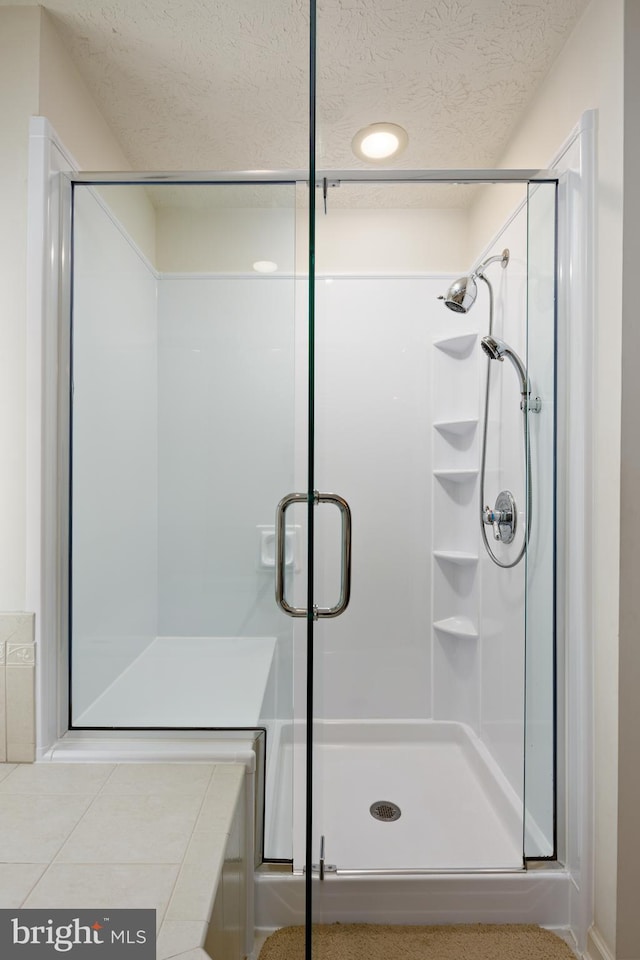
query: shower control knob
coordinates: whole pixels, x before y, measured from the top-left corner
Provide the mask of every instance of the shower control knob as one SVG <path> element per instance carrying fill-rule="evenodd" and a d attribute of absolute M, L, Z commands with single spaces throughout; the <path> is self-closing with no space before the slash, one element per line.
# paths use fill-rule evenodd
<path fill-rule="evenodd" d="M 494 539 L 498 541 L 502 541 L 501 524 L 505 524 L 509 522 L 509 518 L 503 514 L 500 514 L 495 516 L 493 523 L 493 527 Z"/>
<path fill-rule="evenodd" d="M 482 522 L 486 525 L 492 525 L 495 539 L 505 544 L 511 543 L 515 537 L 517 512 L 515 500 L 510 491 L 503 491 L 498 495 L 493 511 L 487 504 L 482 511 Z"/>

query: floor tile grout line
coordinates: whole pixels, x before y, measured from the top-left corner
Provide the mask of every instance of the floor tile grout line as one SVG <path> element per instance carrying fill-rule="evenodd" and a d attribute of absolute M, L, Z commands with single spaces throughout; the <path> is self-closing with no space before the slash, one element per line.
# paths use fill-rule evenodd
<path fill-rule="evenodd" d="M 91 810 L 100 796 L 119 796 L 102 793 L 107 785 L 115 775 L 117 768 L 123 764 L 112 764 L 108 775 L 95 792 L 82 792 L 50 794 L 43 792 L 27 794 L 6 794 L 6 796 L 29 796 L 41 798 L 61 798 L 67 796 L 82 797 L 90 796 L 90 802 L 65 836 L 60 845 L 47 863 L 43 864 L 44 868 L 21 901 L 21 906 L 25 903 L 53 867 L 66 866 L 127 866 L 131 867 L 150 866 L 168 866 L 177 867 L 176 878 L 171 887 L 164 910 L 158 924 L 158 936 L 177 886 L 181 877 L 191 843 L 203 812 L 204 805 L 209 795 L 219 764 L 212 763 L 208 778 L 202 792 L 199 806 L 180 861 L 143 863 L 134 861 L 108 865 L 102 861 L 58 861 L 59 855 Z M 151 797 L 164 795 L 157 790 L 152 793 L 147 793 L 140 795 Z M 19 766 L 17 765 L 4 779 L 8 779 Z M 136 796 L 139 794 L 123 794 L 122 798 Z"/>
<path fill-rule="evenodd" d="M 102 795 L 103 791 L 106 786 L 110 781 L 115 774 L 117 770 L 120 765 L 119 763 L 112 763 L 112 769 L 107 777 L 102 784 L 99 790 L 97 796 Z"/>
<path fill-rule="evenodd" d="M 206 800 L 210 789 L 214 780 L 216 771 L 219 764 L 213 763 L 208 782 L 203 792 L 202 799 L 197 815 L 194 821 L 193 827 L 186 845 L 184 853 L 173 885 L 170 893 L 165 912 L 165 916 L 169 909 L 177 886 L 182 876 L 186 861 L 188 852 Z M 164 916 L 158 930 L 158 937 L 164 921 Z"/>
<path fill-rule="evenodd" d="M 182 861 L 177 860 L 147 861 L 130 861 L 122 860 L 105 862 L 104 860 L 74 860 L 70 861 L 64 861 L 50 864 L 50 866 L 65 867 L 82 867 L 86 866 L 97 867 L 129 867 L 133 868 L 142 867 L 173 867 L 180 866 Z M 5 865 L 24 865 L 23 861 L 12 861 L 10 862 L 5 862 Z M 35 866 L 43 864 L 35 861 L 26 864 Z"/>
<path fill-rule="evenodd" d="M 92 808 L 101 794 L 101 787 L 93 796 L 91 801 L 81 816 L 76 822 L 71 830 L 55 853 L 50 862 L 49 867 L 56 863 L 58 857 L 64 847 L 71 838 Z"/>
<path fill-rule="evenodd" d="M 43 872 L 38 879 L 33 888 L 29 892 L 28 896 L 23 899 L 21 906 L 31 894 L 37 885 L 43 880 L 53 864 L 55 863 L 57 857 L 64 846 L 76 829 L 96 800 L 98 793 L 95 793 L 90 802 L 83 812 L 78 820 L 74 824 L 68 834 L 66 835 L 61 844 L 50 859 Z M 55 795 L 40 793 L 31 796 L 46 797 L 53 797 L 58 798 L 61 796 L 70 796 L 69 794 Z M 74 796 L 86 796 L 87 794 L 76 793 Z"/>
<path fill-rule="evenodd" d="M 101 787 L 99 793 L 102 794 L 118 768 L 136 766 L 153 768 L 158 766 L 156 761 L 146 762 L 134 761 L 130 763 L 125 763 L 119 762 L 114 764 L 114 768 Z M 150 791 L 133 791 L 130 793 L 114 793 L 105 795 L 112 797 L 119 796 L 123 797 L 130 796 L 159 796 L 164 795 L 161 789 Z M 205 796 L 210 786 L 217 764 L 210 761 L 200 764 L 196 766 L 205 766 L 210 765 L 212 768 L 209 774 L 208 780 L 202 790 L 203 797 Z M 182 766 L 183 764 L 177 761 L 168 761 L 163 764 L 167 766 Z M 175 792 L 176 796 L 197 796 L 197 793 L 179 792 Z M 174 795 L 172 791 L 169 795 Z"/>
<path fill-rule="evenodd" d="M 13 770 L 10 770 L 4 777 L 0 778 L 0 784 L 8 781 L 11 777 L 22 765 L 18 763 L 16 763 Z"/>
<path fill-rule="evenodd" d="M 44 879 L 46 875 L 52 867 L 98 867 L 102 869 L 105 867 L 136 868 L 148 866 L 153 867 L 176 867 L 176 877 L 180 872 L 181 862 L 169 861 L 146 863 L 120 861 L 112 863 L 106 864 L 102 861 L 74 861 L 62 863 L 56 863 L 52 862 L 45 864 L 45 868 L 28 892 L 22 900 L 19 909 L 23 909 L 24 905 L 40 882 Z M 158 924 L 158 935 L 162 925 L 170 900 L 173 890 L 173 886 L 167 899 L 162 918 Z M 113 907 L 110 909 L 119 909 Z"/>
<path fill-rule="evenodd" d="M 175 867 L 178 871 L 181 864 L 174 862 L 169 862 L 145 864 L 126 862 L 120 862 L 106 865 L 111 867 L 138 868 L 142 866 L 161 867 Z M 159 935 L 168 907 L 170 900 L 167 896 L 165 907 L 161 912 L 156 906 L 148 909 L 154 909 L 156 913 L 157 935 Z M 57 864 L 57 866 L 68 866 L 72 867 L 85 866 L 104 868 L 105 864 L 102 861 L 89 863 L 83 862 L 77 862 L 66 864 Z M 22 909 L 26 901 L 46 874 L 47 870 L 45 870 L 22 901 L 19 909 Z M 117 907 L 107 904 L 107 908 L 112 909 L 122 909 L 122 907 Z M 74 909 L 85 909 L 87 908 L 74 907 Z M 54 864 L 49 864 L 48 867 L 54 866 Z M 158 914 L 160 914 L 160 918 L 158 921 Z"/>
<path fill-rule="evenodd" d="M 26 895 L 22 898 L 19 909 L 23 908 L 24 904 L 35 889 L 38 884 L 43 878 L 49 868 L 50 863 L 43 864 L 44 869 L 37 878 L 29 889 Z"/>
<path fill-rule="evenodd" d="M 49 867 L 58 862 L 57 858 L 60 854 L 64 846 L 69 842 L 76 831 L 96 802 L 98 798 L 103 796 L 103 789 L 115 773 L 116 769 L 125 764 L 115 763 L 109 775 L 99 789 L 88 806 L 58 849 L 50 862 Z M 156 791 L 150 793 L 130 794 L 105 794 L 105 796 L 111 799 L 120 799 L 136 797 L 163 797 L 162 792 Z M 212 770 L 203 794 L 202 802 L 199 807 L 194 826 L 198 819 L 215 767 L 214 764 L 214 770 Z M 185 850 L 185 854 L 179 864 L 183 862 L 190 841 L 193 834 L 193 829 L 189 835 Z M 182 796 L 189 796 L 187 793 Z"/>
<path fill-rule="evenodd" d="M 17 770 L 24 766 L 28 766 L 32 770 L 37 764 L 33 764 L 25 765 L 17 764 L 15 769 L 9 773 L 6 777 L 0 779 L 0 798 L 15 796 L 48 797 L 69 797 L 86 795 L 93 795 L 94 792 L 89 785 L 84 789 L 69 790 L 69 791 L 60 790 L 53 793 L 48 792 L 46 789 L 42 790 L 27 789 L 14 791 L 7 791 L 2 789 L 2 784 L 6 783 Z M 118 764 L 111 763 L 95 764 L 102 767 L 112 766 L 112 768 L 107 777 L 97 788 L 95 792 L 95 798 L 99 795 L 105 785 L 113 775 Z M 87 765 L 74 763 L 72 764 L 61 764 L 51 765 L 51 768 L 59 770 L 64 766 L 70 766 L 82 768 Z M 38 763 L 43 769 L 47 769 L 49 765 Z"/>

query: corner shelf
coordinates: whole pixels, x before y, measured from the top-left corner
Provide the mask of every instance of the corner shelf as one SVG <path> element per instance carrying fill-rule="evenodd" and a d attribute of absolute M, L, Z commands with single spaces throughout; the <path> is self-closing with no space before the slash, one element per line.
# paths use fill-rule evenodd
<path fill-rule="evenodd" d="M 433 471 L 433 475 L 441 482 L 464 483 L 476 478 L 478 474 L 478 469 L 451 469 L 449 470 L 439 469 Z"/>
<path fill-rule="evenodd" d="M 461 566 L 471 566 L 477 564 L 479 560 L 478 555 L 463 551 L 449 550 L 434 550 L 433 555 L 437 560 L 446 562 Z"/>
<path fill-rule="evenodd" d="M 477 640 L 479 636 L 477 628 L 470 619 L 463 617 L 450 617 L 445 619 L 434 622 L 433 626 L 435 630 L 443 634 L 463 639 Z"/>
<path fill-rule="evenodd" d="M 446 436 L 459 437 L 470 436 L 475 430 L 478 424 L 478 418 L 473 419 L 464 419 L 434 422 L 433 425 L 438 432 Z"/>
<path fill-rule="evenodd" d="M 439 350 L 453 357 L 462 358 L 469 356 L 474 346 L 478 336 L 478 333 L 469 333 L 434 341 L 434 347 Z"/>

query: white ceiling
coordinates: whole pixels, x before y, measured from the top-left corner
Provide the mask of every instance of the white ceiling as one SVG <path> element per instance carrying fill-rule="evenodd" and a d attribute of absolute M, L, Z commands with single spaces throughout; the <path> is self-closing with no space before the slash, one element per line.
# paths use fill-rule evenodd
<path fill-rule="evenodd" d="M 308 0 L 46 0 L 44 5 L 135 170 L 304 169 L 308 162 Z M 542 78 L 559 52 L 588 0 L 320 0 L 318 8 L 318 167 L 341 169 L 365 166 L 350 152 L 351 137 L 361 126 L 386 119 L 405 126 L 410 144 L 397 165 L 407 167 L 490 167 L 496 164 L 510 135 Z M 0 5 L 26 5 L 29 0 L 0 0 Z"/>

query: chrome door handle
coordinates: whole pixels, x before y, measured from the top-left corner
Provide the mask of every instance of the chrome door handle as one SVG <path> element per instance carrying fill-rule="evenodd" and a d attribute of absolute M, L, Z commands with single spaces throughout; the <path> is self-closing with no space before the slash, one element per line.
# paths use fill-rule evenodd
<path fill-rule="evenodd" d="M 314 607 L 313 619 L 333 618 L 342 614 L 349 604 L 351 588 L 351 510 L 346 500 L 338 495 L 329 493 L 323 494 L 314 491 L 313 498 L 314 505 L 321 503 L 334 503 L 341 512 L 341 585 L 338 603 L 334 607 L 322 608 Z M 287 508 L 295 503 L 307 502 L 307 493 L 291 493 L 283 498 L 279 503 L 276 510 L 276 558 L 275 562 L 276 574 L 276 582 L 275 593 L 276 601 L 283 611 L 292 617 L 307 617 L 307 608 L 292 607 L 285 598 L 285 536 L 286 528 L 285 517 Z"/>
<path fill-rule="evenodd" d="M 351 510 L 346 500 L 338 495 L 329 493 L 322 494 L 315 492 L 314 497 L 314 503 L 334 503 L 341 512 L 341 583 L 340 596 L 337 604 L 329 608 L 320 608 L 314 607 L 314 619 L 333 618 L 342 614 L 349 604 L 351 587 Z"/>
<path fill-rule="evenodd" d="M 284 597 L 285 587 L 286 532 L 285 517 L 287 508 L 295 503 L 307 502 L 307 493 L 292 493 L 281 499 L 277 506 L 275 528 L 276 535 L 275 564 L 276 579 L 275 586 L 275 597 L 277 603 L 285 613 L 292 617 L 306 617 L 307 613 L 306 608 L 299 608 L 291 606 Z"/>

